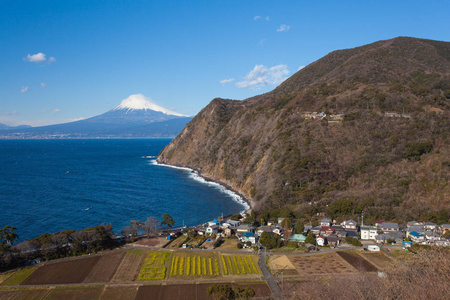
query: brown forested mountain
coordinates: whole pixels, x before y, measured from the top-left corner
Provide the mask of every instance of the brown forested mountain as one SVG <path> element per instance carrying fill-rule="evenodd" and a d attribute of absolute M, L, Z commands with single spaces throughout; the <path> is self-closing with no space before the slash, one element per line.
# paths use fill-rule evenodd
<path fill-rule="evenodd" d="M 157 161 L 198 169 L 206 176 L 229 185 L 247 196 L 255 209 L 291 207 L 297 212 L 308 214 L 324 211 L 334 216 L 352 215 L 363 210 L 368 219 L 395 219 L 402 220 L 413 218 L 448 220 L 450 201 L 449 175 L 450 171 L 450 43 L 412 38 L 400 37 L 350 49 L 335 51 L 299 71 L 271 92 L 242 101 L 215 99 L 197 115 L 171 143 L 160 154 Z M 312 112 L 325 112 L 326 118 L 310 119 Z"/>

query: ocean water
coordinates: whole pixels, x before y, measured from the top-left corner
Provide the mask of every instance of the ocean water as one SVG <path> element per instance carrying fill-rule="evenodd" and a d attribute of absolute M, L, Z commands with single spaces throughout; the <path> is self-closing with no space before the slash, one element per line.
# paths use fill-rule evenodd
<path fill-rule="evenodd" d="M 117 233 L 132 220 L 144 220 L 151 215 L 160 219 L 165 212 L 171 214 L 176 222 L 176 226 L 194 226 L 221 216 L 243 211 L 247 206 L 239 202 L 239 197 L 221 186 L 204 181 L 189 169 L 175 168 L 156 164 L 155 158 L 170 139 L 93 139 L 89 140 L 0 140 L 0 228 L 9 225 L 16 226 L 21 241 L 32 238 L 44 233 L 52 233 L 68 229 L 77 230 L 110 222 Z"/>

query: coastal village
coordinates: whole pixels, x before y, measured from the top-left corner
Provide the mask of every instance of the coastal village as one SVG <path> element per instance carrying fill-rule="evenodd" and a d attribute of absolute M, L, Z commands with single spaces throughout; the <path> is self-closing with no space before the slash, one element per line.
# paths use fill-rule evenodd
<path fill-rule="evenodd" d="M 318 283 L 317 279 L 330 280 L 347 280 L 365 275 L 372 282 L 394 270 L 411 271 L 407 264 L 420 263 L 422 258 L 421 249 L 427 249 L 432 258 L 445 262 L 446 252 L 439 251 L 450 245 L 450 224 L 436 224 L 432 222 L 409 221 L 406 225 L 378 220 L 372 227 L 350 219 L 339 223 L 329 218 L 322 218 L 316 226 L 302 224 L 302 220 L 293 220 L 289 218 L 280 218 L 257 227 L 251 214 L 242 213 L 223 218 L 218 218 L 196 227 L 171 228 L 166 226 L 153 229 L 144 234 L 110 235 L 117 245 L 110 249 L 87 251 L 85 255 L 64 259 L 51 260 L 33 259 L 28 266 L 0 274 L 0 299 L 61 299 L 81 295 L 83 299 L 220 299 L 220 291 L 227 286 L 243 299 L 297 299 L 296 295 L 306 291 Z M 74 248 L 76 244 L 56 246 L 56 238 L 50 238 L 52 243 L 35 250 L 43 255 L 48 251 L 53 252 L 63 248 Z M 87 243 L 87 232 L 81 245 L 88 246 L 99 242 L 94 239 Z M 101 225 L 94 230 L 103 230 Z M 16 246 L 16 252 L 20 247 L 21 243 Z"/>
<path fill-rule="evenodd" d="M 193 229 L 199 236 L 208 236 L 220 238 L 228 238 L 235 237 L 248 247 L 253 246 L 261 246 L 260 238 L 263 233 L 273 236 L 275 235 L 280 236 L 282 241 L 286 241 L 289 244 L 306 245 L 307 234 L 311 233 L 315 241 L 314 245 L 309 244 L 307 248 L 314 246 L 329 247 L 338 247 L 353 239 L 364 242 L 364 245 L 400 245 L 405 249 L 409 247 L 413 244 L 436 246 L 450 246 L 450 224 L 443 224 L 439 225 L 432 222 L 425 222 L 411 221 L 404 225 L 393 222 L 383 221 L 378 221 L 373 225 L 364 225 L 350 219 L 337 224 L 330 219 L 324 218 L 320 220 L 320 224 L 316 226 L 308 225 L 304 225 L 301 233 L 294 233 L 295 223 L 289 219 L 290 225 L 285 223 L 286 218 L 279 218 L 274 222 L 269 222 L 264 226 L 256 227 L 245 222 L 247 215 L 243 214 L 239 220 L 229 220 L 220 221 L 217 219 L 213 220 Z M 380 247 L 370 247 L 366 249 L 379 251 Z"/>

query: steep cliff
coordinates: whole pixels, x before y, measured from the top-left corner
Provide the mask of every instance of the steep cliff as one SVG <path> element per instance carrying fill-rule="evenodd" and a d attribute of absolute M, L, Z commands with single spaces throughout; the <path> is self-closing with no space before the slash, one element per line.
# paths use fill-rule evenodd
<path fill-rule="evenodd" d="M 374 218 L 403 218 L 438 212 L 450 209 L 450 188 L 448 184 L 450 170 L 449 123 L 450 101 L 450 43 L 404 37 L 400 37 L 352 49 L 335 51 L 299 71 L 271 92 L 242 101 L 215 99 L 197 115 L 161 153 L 158 158 L 159 162 L 190 167 L 200 170 L 205 176 L 226 183 L 248 197 L 254 208 L 291 206 L 300 211 L 326 211 L 329 204 L 338 200 L 351 202 L 353 212 L 363 210 Z M 326 116 L 320 115 L 315 112 L 324 112 Z"/>

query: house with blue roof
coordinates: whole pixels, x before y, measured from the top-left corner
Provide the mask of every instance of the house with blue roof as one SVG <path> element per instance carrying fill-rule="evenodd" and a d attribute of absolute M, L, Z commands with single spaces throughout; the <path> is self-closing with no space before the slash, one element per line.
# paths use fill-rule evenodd
<path fill-rule="evenodd" d="M 417 232 L 415 231 L 409 233 L 409 236 L 413 242 L 423 242 L 425 239 L 425 235 Z"/>
<path fill-rule="evenodd" d="M 293 234 L 288 240 L 289 242 L 304 243 L 306 238 L 307 237 L 302 234 Z"/>

